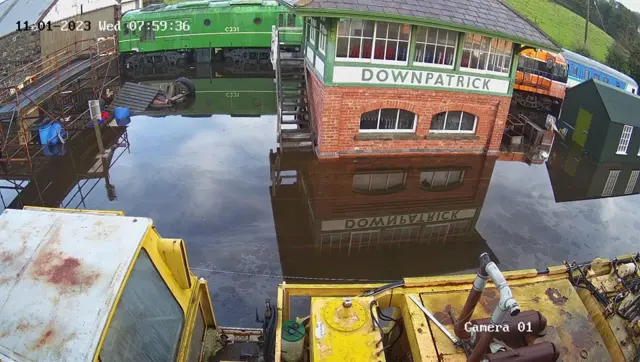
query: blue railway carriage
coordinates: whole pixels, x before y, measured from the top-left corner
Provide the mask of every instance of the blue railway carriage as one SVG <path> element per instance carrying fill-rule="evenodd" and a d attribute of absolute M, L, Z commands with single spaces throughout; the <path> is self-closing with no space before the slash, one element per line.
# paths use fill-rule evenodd
<path fill-rule="evenodd" d="M 595 79 L 608 84 L 619 88 L 633 94 L 638 94 L 638 84 L 630 77 L 620 72 L 594 60 L 568 50 L 564 49 L 562 53 L 568 64 L 568 75 L 567 88 L 570 88 L 587 80 L 591 79 Z"/>

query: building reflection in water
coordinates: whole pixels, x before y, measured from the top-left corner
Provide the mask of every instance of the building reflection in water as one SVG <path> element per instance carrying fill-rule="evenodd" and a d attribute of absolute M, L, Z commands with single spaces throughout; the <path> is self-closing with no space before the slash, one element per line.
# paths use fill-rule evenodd
<path fill-rule="evenodd" d="M 90 193 L 94 191 L 101 180 L 105 179 L 105 189 L 108 199 L 112 201 L 116 199 L 115 185 L 110 182 L 109 169 L 129 148 L 127 127 L 109 126 L 101 129 L 104 151 L 100 152 L 96 139 L 96 134 L 94 128 L 88 128 L 80 132 L 70 140 L 60 149 L 56 150 L 56 155 L 38 156 L 31 167 L 26 164 L 17 165 L 13 164 L 0 175 L 0 198 L 4 208 L 21 208 L 27 205 L 32 206 L 74 208 L 86 208 L 85 199 Z"/>
<path fill-rule="evenodd" d="M 294 277 L 382 280 L 393 280 L 410 276 L 424 276 L 457 272 L 476 268 L 480 253 L 489 252 L 493 260 L 497 261 L 486 242 L 478 232 L 476 227 L 497 157 L 482 155 L 446 155 L 422 157 L 352 158 L 319 161 L 310 153 L 284 151 L 270 153 L 272 205 L 283 276 Z"/>
<path fill-rule="evenodd" d="M 547 163 L 547 169 L 556 202 L 563 202 L 631 195 L 640 193 L 637 183 L 640 172 L 640 160 L 627 161 L 623 162 L 598 161 L 591 157 L 576 143 L 569 141 L 564 143 L 557 140 L 553 147 L 551 154 Z"/>

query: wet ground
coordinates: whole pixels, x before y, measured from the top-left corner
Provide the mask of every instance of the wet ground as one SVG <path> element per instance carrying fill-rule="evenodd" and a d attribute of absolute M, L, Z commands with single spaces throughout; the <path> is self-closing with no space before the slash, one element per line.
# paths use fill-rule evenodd
<path fill-rule="evenodd" d="M 638 250 L 637 236 L 640 231 L 640 221 L 634 216 L 640 205 L 639 195 L 557 202 L 546 165 L 505 162 L 482 156 L 417 157 L 382 161 L 372 160 L 320 163 L 306 156 L 282 156 L 281 169 L 296 170 L 298 177 L 293 185 L 282 185 L 271 193 L 270 165 L 275 158 L 275 116 L 243 117 L 214 115 L 195 117 L 168 116 L 155 118 L 144 116 L 135 116 L 126 130 L 130 147 L 109 170 L 109 183 L 114 186 L 117 199 L 110 201 L 103 178 L 95 178 L 97 185 L 91 191 L 84 189 L 82 208 L 123 210 L 127 215 L 152 217 L 162 237 L 183 237 L 187 242 L 189 262 L 198 274 L 209 281 L 218 321 L 224 325 L 255 327 L 255 308 L 262 310 L 264 298 L 275 298 L 275 288 L 285 274 L 292 277 L 343 278 L 390 280 L 413 275 L 451 273 L 474 268 L 479 252 L 490 251 L 503 269 L 540 268 L 567 260 L 586 261 L 598 256 L 609 257 Z M 386 171 L 396 168 L 405 171 L 403 191 L 372 194 L 362 193 L 363 176 L 353 177 L 364 170 Z M 462 185 L 426 192 L 422 183 L 425 169 L 446 169 L 452 167 L 465 169 Z M 371 228 L 375 218 L 406 214 L 406 223 L 417 228 L 391 228 L 405 223 L 386 219 L 386 228 L 395 232 L 385 234 L 385 227 Z M 66 204 L 79 188 L 73 180 L 59 198 Z M 5 200 L 11 200 L 15 192 L 3 190 Z M 387 176 L 387 192 L 394 176 Z M 373 176 L 363 182 L 371 188 Z M 23 200 L 27 204 L 38 204 L 38 200 Z"/>

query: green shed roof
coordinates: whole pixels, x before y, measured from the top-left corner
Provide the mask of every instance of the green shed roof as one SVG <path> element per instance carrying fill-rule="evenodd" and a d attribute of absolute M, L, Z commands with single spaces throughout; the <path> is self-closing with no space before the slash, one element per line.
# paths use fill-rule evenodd
<path fill-rule="evenodd" d="M 594 79 L 591 79 L 567 91 L 569 93 L 572 89 L 580 87 L 593 87 L 599 95 L 609 117 L 611 122 L 640 127 L 640 97 L 618 88 L 599 81 Z"/>

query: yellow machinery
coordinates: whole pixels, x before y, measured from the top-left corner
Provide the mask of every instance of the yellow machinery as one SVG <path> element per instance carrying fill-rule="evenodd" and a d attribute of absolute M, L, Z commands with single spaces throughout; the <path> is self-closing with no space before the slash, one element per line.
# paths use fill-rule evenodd
<path fill-rule="evenodd" d="M 526 270 L 502 273 L 486 254 L 481 255 L 477 274 L 405 279 L 391 284 L 280 284 L 276 306 L 267 301 L 262 329 L 223 328 L 216 324 L 207 283 L 190 271 L 184 240 L 160 238 L 149 218 L 127 217 L 119 212 L 27 208 L 23 210 L 5 210 L 0 217 L 0 361 L 154 361 L 377 361 L 532 361 L 640 361 L 640 278 L 637 254 L 582 264 L 569 264 L 540 271 Z M 292 297 L 310 297 L 309 315 L 289 316 Z"/>

